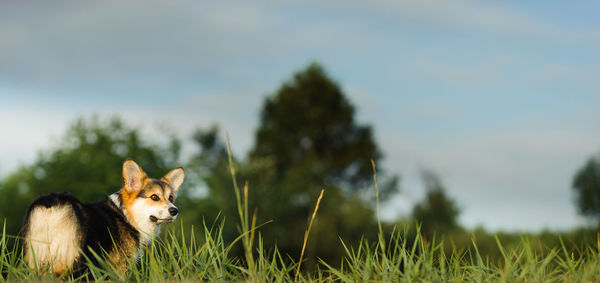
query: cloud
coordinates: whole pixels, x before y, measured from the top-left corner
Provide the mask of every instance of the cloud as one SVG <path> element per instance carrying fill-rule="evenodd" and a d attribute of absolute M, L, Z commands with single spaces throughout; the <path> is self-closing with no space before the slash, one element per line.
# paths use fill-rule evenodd
<path fill-rule="evenodd" d="M 506 39 L 515 39 L 533 41 L 551 39 L 553 43 L 570 44 L 574 42 L 600 43 L 600 34 L 597 28 L 581 29 L 574 29 L 563 24 L 559 21 L 553 21 L 539 16 L 518 6 L 503 2 L 487 2 L 466 0 L 452 1 L 420 0 L 385 0 L 372 2 L 365 6 L 363 1 L 351 1 L 353 9 L 358 9 L 385 17 L 400 19 L 405 22 L 411 23 L 410 28 L 423 31 L 430 29 L 444 30 L 449 32 L 458 31 L 458 35 L 466 36 L 470 32 L 495 36 L 500 36 Z"/>
<path fill-rule="evenodd" d="M 14 105 L 6 105 L 0 108 L 0 120 L 4 122 L 0 124 L 0 130 L 3 134 L 3 138 L 0 141 L 0 170 L 0 178 L 14 169 L 19 165 L 27 164 L 35 158 L 39 150 L 50 146 L 57 142 L 57 139 L 62 136 L 65 131 L 71 116 L 60 110 L 51 110 L 40 105 L 35 106 L 31 105 L 26 107 Z"/>
<path fill-rule="evenodd" d="M 348 57 L 356 57 L 356 62 L 372 60 L 377 66 L 382 60 L 396 62 L 401 72 L 443 81 L 484 84 L 495 78 L 503 78 L 509 70 L 496 63 L 485 64 L 464 62 L 460 67 L 454 61 L 440 62 L 440 51 L 457 44 L 461 35 L 475 44 L 485 42 L 489 36 L 522 34 L 517 40 L 522 43 L 531 41 L 546 44 L 549 36 L 554 44 L 578 41 L 571 39 L 576 32 L 551 22 L 545 22 L 507 5 L 472 1 L 426 1 L 376 1 L 371 3 L 338 1 L 328 3 L 314 2 L 291 2 L 284 4 L 257 5 L 239 1 L 227 4 L 189 1 L 174 2 L 148 1 L 141 6 L 139 2 L 67 3 L 12 3 L 0 12 L 0 35 L 4 39 L 0 49 L 0 83 L 37 85 L 41 88 L 70 88 L 79 91 L 91 84 L 105 85 L 99 92 L 167 92 L 174 85 L 188 86 L 209 85 L 233 79 L 250 83 L 260 78 L 253 69 L 257 63 L 281 70 L 293 68 L 313 58 L 322 59 L 341 68 L 357 68 L 357 64 L 345 63 Z M 445 38 L 449 34 L 457 39 L 447 42 L 421 42 L 424 36 Z M 578 38 L 599 38 L 596 30 Z M 513 40 L 498 40 L 502 46 Z M 398 74 L 398 70 L 391 69 L 389 74 Z"/>
<path fill-rule="evenodd" d="M 226 130 L 230 133 L 232 149 L 235 155 L 243 156 L 252 145 L 252 139 L 257 120 L 255 114 L 262 104 L 263 98 L 261 92 L 246 89 L 242 90 L 231 89 L 224 92 L 197 93 L 182 97 L 170 98 L 163 97 L 162 103 L 142 104 L 119 104 L 119 99 L 103 98 L 107 100 L 116 100 L 103 105 L 94 105 L 94 100 L 82 99 L 88 103 L 71 107 L 68 103 L 69 98 L 57 97 L 58 102 L 50 103 L 46 100 L 28 98 L 28 93 L 22 93 L 16 90 L 5 89 L 5 93 L 13 93 L 14 97 L 0 95 L 3 105 L 0 109 L 0 120 L 7 122 L 0 124 L 0 132 L 7 134 L 0 141 L 0 178 L 9 173 L 21 164 L 28 164 L 34 160 L 38 152 L 50 150 L 61 140 L 70 124 L 78 117 L 89 117 L 96 114 L 103 118 L 118 115 L 130 126 L 140 129 L 145 136 L 158 141 L 166 141 L 163 131 L 167 134 L 174 134 L 183 139 L 186 154 L 195 153 L 195 145 L 190 144 L 192 132 L 199 128 L 207 128 L 216 123 L 221 127 L 223 138 Z M 183 156 L 184 161 L 190 156 Z"/>
<path fill-rule="evenodd" d="M 436 138 L 413 136 L 383 132 L 380 139 L 388 154 L 388 168 L 402 168 L 403 176 L 403 192 L 410 192 L 402 197 L 404 202 L 413 203 L 421 199 L 424 192 L 416 169 L 422 167 L 431 168 L 440 173 L 450 195 L 457 200 L 462 209 L 462 222 L 470 227 L 482 224 L 489 228 L 527 230 L 533 227 L 541 228 L 566 229 L 585 222 L 576 215 L 576 210 L 572 199 L 571 180 L 576 171 L 590 155 L 599 150 L 598 143 L 600 136 L 596 127 L 590 124 L 575 127 L 570 123 L 529 123 L 522 121 L 517 125 L 454 135 L 450 134 Z M 388 208 L 388 213 L 393 215 L 393 209 Z"/>
<path fill-rule="evenodd" d="M 183 2 L 178 4 L 153 1 L 140 3 L 114 1 L 97 4 L 93 3 L 47 7 L 43 12 L 27 4 L 21 6 L 5 9 L 0 21 L 2 38 L 11 44 L 0 46 L 0 62 L 3 62 L 0 73 L 4 77 L 17 82 L 37 83 L 47 86 L 70 84 L 109 83 L 117 84 L 123 82 L 124 75 L 131 84 L 137 75 L 139 81 L 167 80 L 167 84 L 191 80 L 194 75 L 199 79 L 210 79 L 228 69 L 221 63 L 245 56 L 252 52 L 261 53 L 261 48 L 247 44 L 240 48 L 240 44 L 256 36 L 269 21 L 269 14 L 264 13 L 263 7 L 241 3 L 230 6 L 218 4 Z M 25 15 L 32 18 L 22 20 Z"/>

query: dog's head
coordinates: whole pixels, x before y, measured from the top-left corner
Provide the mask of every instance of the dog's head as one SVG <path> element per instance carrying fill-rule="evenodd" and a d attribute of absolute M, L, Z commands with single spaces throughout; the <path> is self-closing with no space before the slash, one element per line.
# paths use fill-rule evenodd
<path fill-rule="evenodd" d="M 150 233 L 154 232 L 159 224 L 173 222 L 176 218 L 178 214 L 178 210 L 174 203 L 179 188 L 183 182 L 185 174 L 183 168 L 177 168 L 172 170 L 160 179 L 156 179 L 148 178 L 140 166 L 132 160 L 127 160 L 123 165 L 122 171 L 123 175 L 123 187 L 119 193 L 121 200 L 121 205 L 130 222 L 139 230 L 143 232 Z"/>

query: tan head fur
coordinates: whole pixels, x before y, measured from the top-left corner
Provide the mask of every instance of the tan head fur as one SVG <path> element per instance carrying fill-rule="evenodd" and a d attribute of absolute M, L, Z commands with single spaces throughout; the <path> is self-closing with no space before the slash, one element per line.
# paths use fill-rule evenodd
<path fill-rule="evenodd" d="M 177 218 L 178 211 L 173 203 L 177 195 L 179 188 L 183 182 L 185 174 L 183 168 L 177 168 L 172 170 L 160 179 L 155 179 L 149 178 L 138 164 L 132 160 L 127 160 L 123 165 L 123 186 L 119 193 L 122 208 L 129 221 L 141 234 L 141 242 L 145 244 L 150 241 L 153 236 L 158 233 L 160 224 L 173 222 Z"/>

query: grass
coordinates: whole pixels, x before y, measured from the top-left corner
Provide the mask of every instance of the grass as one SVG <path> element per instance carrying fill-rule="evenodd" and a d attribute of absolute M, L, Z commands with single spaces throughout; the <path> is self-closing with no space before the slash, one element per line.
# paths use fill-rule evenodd
<path fill-rule="evenodd" d="M 474 241 L 472 252 L 455 251 L 446 254 L 443 242 L 425 242 L 419 236 L 413 242 L 402 236 L 407 231 L 394 231 L 387 240 L 385 255 L 378 243 L 364 241 L 355 247 L 345 246 L 346 256 L 342 264 L 335 265 L 321 261 L 315 270 L 297 273 L 302 260 L 296 261 L 279 253 L 275 246 L 271 249 L 263 246 L 260 234 L 256 237 L 256 245 L 251 255 L 239 259 L 228 255 L 232 247 L 241 242 L 225 243 L 221 234 L 223 223 L 201 226 L 202 235 L 196 235 L 193 228 L 185 232 L 182 224 L 178 229 L 168 229 L 163 236 L 146 248 L 144 254 L 138 262 L 131 262 L 129 272 L 125 273 L 104 261 L 96 266 L 90 266 L 90 272 L 87 277 L 77 278 L 64 277 L 59 279 L 69 281 L 80 279 L 86 280 L 131 281 L 242 281 L 265 282 L 322 282 L 326 281 L 355 282 L 360 281 L 431 282 L 600 282 L 600 256 L 597 249 L 591 247 L 579 257 L 570 254 L 564 246 L 542 253 L 524 238 L 521 247 L 507 250 L 498 242 L 503 258 L 500 262 L 491 262 L 480 255 Z M 7 241 L 14 240 L 3 233 L 0 239 L 0 267 L 2 271 L 1 281 L 56 281 L 55 277 L 34 273 L 23 263 L 21 249 L 17 245 L 10 249 Z M 253 258 L 252 266 L 245 259 L 249 257 Z"/>
<path fill-rule="evenodd" d="M 600 236 L 597 247 L 589 247 L 576 255 L 568 251 L 563 241 L 557 248 L 546 250 L 536 248 L 529 238 L 523 237 L 517 247 L 505 248 L 496 237 L 497 247 L 502 256 L 500 260 L 491 260 L 481 255 L 476 241 L 472 239 L 472 248 L 463 250 L 446 248 L 444 241 L 426 241 L 417 233 L 416 237 L 407 237 L 409 230 L 396 228 L 386 238 L 380 224 L 378 240 L 374 242 L 363 240 L 358 246 L 349 246 L 339 240 L 346 253 L 343 262 L 334 264 L 320 260 L 315 269 L 300 271 L 304 252 L 313 221 L 318 217 L 318 206 L 323 194 L 322 190 L 304 236 L 304 243 L 297 243 L 303 252 L 299 259 L 294 259 L 278 251 L 277 247 L 264 247 L 260 232 L 261 224 L 257 225 L 255 212 L 251 218 L 248 211 L 249 184 L 240 189 L 235 178 L 235 167 L 230 158 L 230 166 L 240 219 L 239 236 L 231 242 L 226 242 L 222 236 L 224 222 L 206 223 L 197 229 L 173 225 L 144 250 L 143 256 L 136 262 L 132 259 L 126 272 L 114 267 L 97 254 L 100 264 L 90 266 L 90 273 L 77 279 L 67 275 L 57 278 L 32 271 L 24 262 L 20 239 L 7 235 L 4 228 L 0 240 L 0 281 L 116 281 L 240 281 L 263 282 L 480 282 L 600 282 Z M 242 258 L 231 256 L 230 252 L 236 245 L 242 245 L 244 253 Z M 378 195 L 375 167 L 373 163 L 375 187 Z"/>

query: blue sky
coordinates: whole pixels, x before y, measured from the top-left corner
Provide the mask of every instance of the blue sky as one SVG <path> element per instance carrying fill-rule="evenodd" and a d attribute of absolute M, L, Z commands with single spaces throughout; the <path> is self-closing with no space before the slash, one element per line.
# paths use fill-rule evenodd
<path fill-rule="evenodd" d="M 53 146 L 76 116 L 97 113 L 108 115 L 116 113 L 150 131 L 160 124 L 186 138 L 192 129 L 217 123 L 230 132 L 235 152 L 242 155 L 251 145 L 262 101 L 298 70 L 315 60 L 321 62 L 356 106 L 359 122 L 373 125 L 377 139 L 386 156 L 381 166 L 402 176 L 402 192 L 386 205 L 383 213 L 389 218 L 406 215 L 423 194 L 419 173 L 422 167 L 438 171 L 451 195 L 462 208 L 461 221 L 465 226 L 515 230 L 566 229 L 587 223 L 576 215 L 570 184 L 573 174 L 590 156 L 600 151 L 600 122 L 597 114 L 600 103 L 600 35 L 599 2 L 590 1 L 414 1 L 292 1 L 253 3 L 242 1 L 212 3 L 201 1 L 6 2 L 0 10 L 0 128 L 0 174 L 6 174 L 21 164 L 33 161 L 36 152 Z"/>

